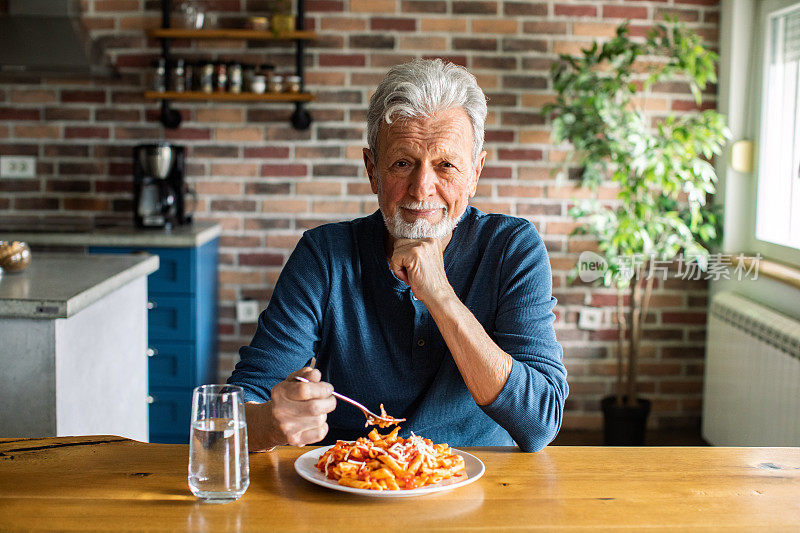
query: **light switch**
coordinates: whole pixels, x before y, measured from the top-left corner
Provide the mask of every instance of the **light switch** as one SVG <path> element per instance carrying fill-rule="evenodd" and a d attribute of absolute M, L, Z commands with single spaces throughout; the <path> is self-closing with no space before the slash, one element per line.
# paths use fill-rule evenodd
<path fill-rule="evenodd" d="M 36 175 L 36 157 L 32 156 L 0 156 L 0 177 L 15 178 L 34 178 Z"/>
<path fill-rule="evenodd" d="M 259 311 L 259 305 L 257 300 L 242 300 L 237 302 L 236 315 L 237 322 L 242 323 L 254 323 L 258 321 Z"/>
<path fill-rule="evenodd" d="M 601 329 L 603 317 L 603 310 L 599 308 L 585 307 L 580 310 L 578 325 L 579 329 L 588 330 L 592 330 L 592 331 Z"/>

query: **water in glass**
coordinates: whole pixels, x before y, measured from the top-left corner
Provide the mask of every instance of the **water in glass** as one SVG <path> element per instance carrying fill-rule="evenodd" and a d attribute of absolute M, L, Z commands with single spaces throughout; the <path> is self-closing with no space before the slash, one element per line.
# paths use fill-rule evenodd
<path fill-rule="evenodd" d="M 188 480 L 190 490 L 196 496 L 210 503 L 222 503 L 234 501 L 244 494 L 249 484 L 249 471 L 247 431 L 240 391 L 231 391 L 232 387 L 220 386 L 204 386 L 195 391 L 193 402 Z"/>

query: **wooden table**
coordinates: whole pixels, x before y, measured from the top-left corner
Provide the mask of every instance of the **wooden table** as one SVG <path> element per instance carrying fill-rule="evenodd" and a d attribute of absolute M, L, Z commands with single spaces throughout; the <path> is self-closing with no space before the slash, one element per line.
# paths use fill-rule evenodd
<path fill-rule="evenodd" d="M 800 448 L 649 448 L 551 447 L 535 454 L 520 453 L 514 448 L 466 448 L 485 462 L 487 472 L 480 481 L 462 488 L 418 498 L 381 499 L 356 496 L 319 487 L 300 479 L 292 467 L 295 459 L 310 448 L 283 447 L 269 454 L 250 454 L 251 486 L 240 501 L 223 505 L 200 503 L 187 489 L 188 445 L 146 444 L 110 436 L 0 440 L 0 530 L 171 530 L 225 531 L 234 530 L 284 531 L 391 531 L 561 529 L 642 529 L 715 528 L 795 530 L 800 529 Z"/>

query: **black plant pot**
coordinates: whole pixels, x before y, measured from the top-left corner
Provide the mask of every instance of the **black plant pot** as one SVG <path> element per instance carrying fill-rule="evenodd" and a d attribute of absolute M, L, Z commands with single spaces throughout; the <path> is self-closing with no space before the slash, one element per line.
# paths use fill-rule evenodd
<path fill-rule="evenodd" d="M 651 406 L 651 401 L 639 398 L 636 406 L 617 405 L 615 396 L 604 398 L 601 402 L 601 406 L 604 416 L 604 444 L 608 446 L 643 446 L 645 442 L 645 436 L 647 421 Z"/>

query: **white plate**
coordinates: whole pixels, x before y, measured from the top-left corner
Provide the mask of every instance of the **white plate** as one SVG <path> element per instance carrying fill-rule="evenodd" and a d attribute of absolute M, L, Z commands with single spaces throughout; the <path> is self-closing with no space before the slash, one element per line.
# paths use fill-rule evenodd
<path fill-rule="evenodd" d="M 374 490 L 351 487 L 338 484 L 335 480 L 328 479 L 321 471 L 316 468 L 316 464 L 320 456 L 334 446 L 326 446 L 309 451 L 298 458 L 294 464 L 296 472 L 303 478 L 315 484 L 331 489 L 373 497 L 407 497 L 423 495 L 453 489 L 467 485 L 479 479 L 485 473 L 485 467 L 482 461 L 469 453 L 455 449 L 451 449 L 452 452 L 462 456 L 465 462 L 465 473 L 453 478 L 447 479 L 437 484 L 410 490 Z"/>

